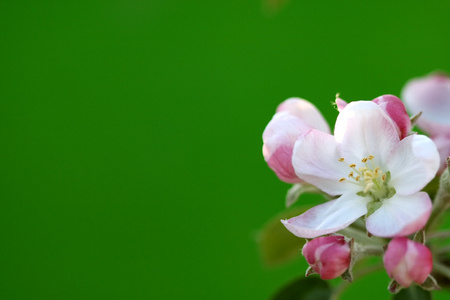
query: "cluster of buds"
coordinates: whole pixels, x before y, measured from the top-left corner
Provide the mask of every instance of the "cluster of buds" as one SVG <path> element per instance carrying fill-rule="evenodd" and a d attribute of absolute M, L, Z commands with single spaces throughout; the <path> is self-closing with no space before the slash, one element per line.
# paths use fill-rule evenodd
<path fill-rule="evenodd" d="M 368 255 L 382 256 L 384 268 L 392 281 L 388 288 L 393 293 L 414 283 L 426 289 L 434 289 L 438 287 L 431 274 L 433 270 L 433 255 L 425 241 L 425 232 L 430 233 L 437 220 L 450 207 L 450 180 L 448 172 L 442 174 L 448 165 L 450 153 L 450 79 L 441 73 L 409 81 L 403 91 L 402 97 L 406 104 L 394 95 L 384 95 L 369 101 L 356 101 L 348 103 L 337 96 L 335 103 L 339 113 L 332 135 L 327 123 L 316 107 L 305 99 L 291 98 L 279 105 L 274 116 L 263 133 L 263 155 L 268 165 L 282 181 L 294 184 L 294 190 L 299 191 L 298 186 L 311 186 L 326 195 L 329 200 L 310 209 L 298 216 L 280 222 L 295 235 L 308 240 L 301 252 L 310 266 L 306 274 L 318 273 L 322 279 L 332 279 L 340 276 L 351 281 L 353 264 Z M 441 184 L 434 201 L 422 190 L 430 181 L 441 176 Z M 348 228 L 357 221 L 361 223 L 356 227 L 365 239 L 357 239 Z M 412 132 L 412 127 L 417 124 L 430 137 Z M 413 116 L 409 116 L 406 107 Z"/>

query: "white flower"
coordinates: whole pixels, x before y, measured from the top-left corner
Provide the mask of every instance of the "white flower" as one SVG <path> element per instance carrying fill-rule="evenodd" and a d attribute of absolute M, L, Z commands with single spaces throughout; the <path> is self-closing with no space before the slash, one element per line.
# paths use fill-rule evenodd
<path fill-rule="evenodd" d="M 335 232 L 348 226 L 362 216 L 366 215 L 366 228 L 371 234 L 383 237 L 404 236 L 414 232 L 425 226 L 431 211 L 431 201 L 427 193 L 419 192 L 435 175 L 439 165 L 439 155 L 434 144 L 428 137 L 421 135 L 410 135 L 400 140 L 395 123 L 378 104 L 367 101 L 359 101 L 348 104 L 341 112 L 336 122 L 334 136 L 312 129 L 300 137 L 295 144 L 292 162 L 298 177 L 332 195 L 341 197 L 314 207 L 301 215 L 287 220 L 281 220 L 287 229 L 299 237 L 311 238 Z"/>

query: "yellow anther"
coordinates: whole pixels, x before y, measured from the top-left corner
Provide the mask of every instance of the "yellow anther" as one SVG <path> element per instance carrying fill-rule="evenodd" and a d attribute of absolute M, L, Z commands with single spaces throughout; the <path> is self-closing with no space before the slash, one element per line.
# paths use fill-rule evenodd
<path fill-rule="evenodd" d="M 386 178 L 386 174 L 383 174 L 381 178 L 382 178 L 383 182 Z"/>
<path fill-rule="evenodd" d="M 356 164 L 350 164 L 349 167 L 351 168 L 355 168 L 356 166 Z"/>
<path fill-rule="evenodd" d="M 360 167 L 358 170 L 358 172 L 364 172 L 368 169 L 364 167 Z"/>
<path fill-rule="evenodd" d="M 364 163 L 366 163 L 368 159 L 369 158 L 363 158 L 362 161 Z"/>
<path fill-rule="evenodd" d="M 371 160 L 375 157 L 373 155 L 369 155 L 368 158 L 370 160 Z"/>
<path fill-rule="evenodd" d="M 342 182 L 346 180 L 346 177 L 345 179 L 344 177 L 340 179 L 339 182 Z"/>
<path fill-rule="evenodd" d="M 344 162 L 344 157 L 342 157 L 337 160 L 340 162 Z"/>
<path fill-rule="evenodd" d="M 350 178 L 352 178 L 354 173 L 352 172 L 350 172 L 348 176 Z"/>
<path fill-rule="evenodd" d="M 379 175 L 378 174 L 380 169 L 378 166 L 375 170 L 375 174 Z"/>
<path fill-rule="evenodd" d="M 362 178 L 358 175 L 355 179 L 357 181 L 359 181 L 360 178 Z"/>

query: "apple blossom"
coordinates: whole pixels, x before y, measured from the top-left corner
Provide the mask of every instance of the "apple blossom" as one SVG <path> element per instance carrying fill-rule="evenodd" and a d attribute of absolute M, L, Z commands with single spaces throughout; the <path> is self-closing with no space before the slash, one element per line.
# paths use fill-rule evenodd
<path fill-rule="evenodd" d="M 330 132 L 329 126 L 321 114 L 314 105 L 307 101 L 299 98 L 289 98 L 279 105 L 276 113 L 265 129 L 263 135 L 263 154 L 266 161 L 269 166 L 276 174 L 280 180 L 290 183 L 298 183 L 303 182 L 296 174 L 292 165 L 292 154 L 294 146 L 298 136 L 313 128 L 328 133 Z"/>
<path fill-rule="evenodd" d="M 405 106 L 401 100 L 397 97 L 392 95 L 384 95 L 371 100 L 375 103 L 380 106 L 392 120 L 401 139 L 402 139 L 409 135 L 411 130 L 411 123 L 410 118 L 407 113 Z M 343 110 L 348 103 L 340 98 L 336 98 L 336 105 L 339 111 Z"/>
<path fill-rule="evenodd" d="M 292 162 L 296 175 L 301 179 L 317 187 L 330 195 L 341 197 L 312 208 L 301 215 L 282 222 L 292 233 L 300 237 L 311 238 L 335 232 L 348 226 L 362 216 L 366 215 L 366 228 L 371 234 L 382 237 L 391 237 L 408 235 L 423 227 L 429 218 L 432 205 L 428 194 L 420 191 L 436 174 L 439 164 L 439 155 L 434 144 L 428 137 L 421 135 L 410 135 L 402 139 L 398 132 L 398 126 L 381 105 L 370 101 L 358 101 L 347 104 L 340 113 L 336 122 L 334 136 L 327 133 L 312 129 L 300 136 L 294 146 Z"/>
<path fill-rule="evenodd" d="M 433 74 L 422 78 L 416 78 L 409 81 L 404 87 L 402 92 L 403 98 L 407 106 L 411 113 L 415 114 L 422 112 L 421 117 L 417 120 L 417 125 L 422 128 L 425 132 L 429 133 L 436 144 L 441 157 L 440 173 L 445 167 L 446 158 L 450 155 L 450 78 L 442 74 Z"/>
<path fill-rule="evenodd" d="M 429 249 L 424 245 L 410 240 L 404 237 L 399 237 L 390 241 L 387 248 L 383 260 L 388 275 L 404 287 L 409 287 L 413 281 L 418 284 L 422 284 L 427 278 L 431 272 L 433 263 L 432 262 L 432 255 Z"/>
<path fill-rule="evenodd" d="M 319 274 L 322 279 L 333 279 L 343 274 L 349 267 L 351 261 L 350 256 L 351 250 L 349 245 L 343 236 L 327 236 L 316 238 L 306 243 L 302 249 L 302 253 L 308 263 L 315 272 Z"/>

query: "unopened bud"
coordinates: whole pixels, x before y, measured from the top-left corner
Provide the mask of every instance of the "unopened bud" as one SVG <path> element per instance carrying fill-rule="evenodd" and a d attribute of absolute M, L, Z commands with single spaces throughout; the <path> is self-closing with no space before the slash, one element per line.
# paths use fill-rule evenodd
<path fill-rule="evenodd" d="M 388 275 L 403 287 L 409 287 L 413 281 L 414 283 L 421 284 L 425 282 L 432 270 L 432 256 L 430 250 L 423 244 L 411 241 L 405 237 L 399 237 L 390 241 L 390 242 L 384 256 L 383 261 Z"/>
<path fill-rule="evenodd" d="M 310 266 L 315 272 L 319 274 L 322 279 L 333 279 L 340 276 L 342 274 L 347 270 L 350 264 L 351 260 L 350 254 L 351 250 L 349 245 L 343 236 L 327 236 L 316 238 L 305 244 L 302 250 L 302 253 Z"/>

